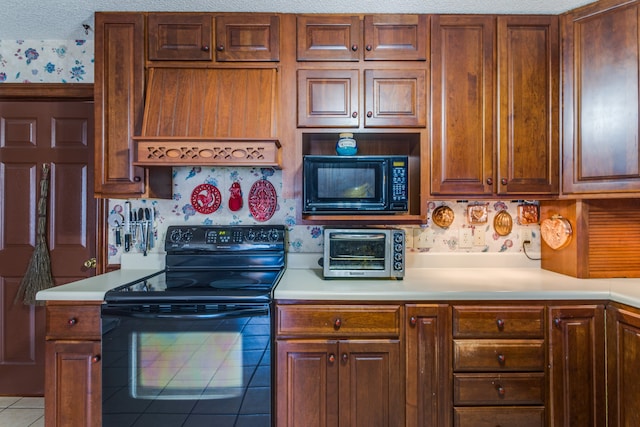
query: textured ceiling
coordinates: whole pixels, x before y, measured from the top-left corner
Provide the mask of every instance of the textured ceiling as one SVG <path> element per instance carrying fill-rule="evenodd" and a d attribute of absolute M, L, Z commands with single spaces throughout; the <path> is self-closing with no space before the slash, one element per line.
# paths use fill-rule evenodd
<path fill-rule="evenodd" d="M 551 14 L 558 14 L 593 1 L 594 0 L 148 0 L 144 1 L 136 0 L 3 0 L 0 9 L 0 40 L 60 40 L 93 39 L 93 33 L 85 34 L 83 24 L 93 25 L 93 15 L 95 11 L 223 11 L 305 13 L 470 13 L 526 14 L 530 13 Z"/>

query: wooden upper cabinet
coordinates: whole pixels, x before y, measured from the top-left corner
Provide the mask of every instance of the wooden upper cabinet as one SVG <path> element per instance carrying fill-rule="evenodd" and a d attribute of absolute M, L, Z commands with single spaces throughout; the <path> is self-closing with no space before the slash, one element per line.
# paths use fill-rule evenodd
<path fill-rule="evenodd" d="M 540 194 L 557 194 L 559 190 L 559 122 L 558 96 L 559 86 L 559 40 L 557 16 L 499 16 L 497 22 L 498 69 L 498 148 L 497 193 Z"/>
<path fill-rule="evenodd" d="M 324 15 L 302 15 L 297 17 L 297 60 L 302 61 L 344 61 L 375 60 L 426 60 L 428 41 L 428 15 L 401 15 L 368 15 L 364 17 L 364 25 L 358 16 Z"/>
<path fill-rule="evenodd" d="M 148 32 L 148 54 L 149 60 L 173 60 L 212 61 L 212 16 L 208 14 L 168 13 L 150 13 L 147 18 Z"/>
<path fill-rule="evenodd" d="M 280 50 L 279 45 L 280 30 L 279 25 L 279 17 L 275 15 L 245 14 L 237 15 L 222 15 L 216 17 L 216 61 L 279 61 Z"/>
<path fill-rule="evenodd" d="M 403 69 L 401 70 L 365 70 L 365 127 L 426 127 L 426 69 Z"/>
<path fill-rule="evenodd" d="M 638 148 L 640 84 L 639 6 L 637 2 L 626 2 L 603 0 L 579 9 L 562 17 L 563 63 L 563 189 L 563 193 L 612 193 L 640 191 L 640 152 Z"/>
<path fill-rule="evenodd" d="M 427 48 L 429 44 L 428 21 L 428 15 L 366 15 L 364 19 L 364 60 L 427 60 Z"/>
<path fill-rule="evenodd" d="M 354 69 L 344 70 L 298 70 L 298 127 L 359 127 L 359 71 Z"/>
<path fill-rule="evenodd" d="M 494 102 L 494 70 L 495 16 L 432 16 L 431 52 L 432 76 L 431 188 L 431 193 L 436 195 L 449 194 L 493 194 Z"/>
<path fill-rule="evenodd" d="M 327 16 L 323 15 L 311 16 L 297 16 L 297 60 L 302 61 L 356 61 L 360 60 L 361 28 L 360 19 L 356 16 Z"/>
<path fill-rule="evenodd" d="M 145 74 L 144 61 L 144 15 L 140 13 L 96 13 L 95 68 L 95 175 L 94 190 L 96 197 L 138 197 L 145 192 L 145 172 L 143 168 L 133 166 L 135 147 L 133 137 L 140 134 L 143 119 Z"/>

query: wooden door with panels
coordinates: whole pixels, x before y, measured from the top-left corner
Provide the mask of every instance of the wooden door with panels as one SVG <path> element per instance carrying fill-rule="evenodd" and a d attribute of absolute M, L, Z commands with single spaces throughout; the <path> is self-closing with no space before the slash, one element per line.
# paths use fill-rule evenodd
<path fill-rule="evenodd" d="M 73 88 L 52 90 L 51 85 L 32 85 L 39 88 L 0 91 L 0 395 L 42 395 L 44 390 L 44 369 L 45 319 L 43 307 L 23 304 L 14 300 L 36 244 L 38 200 L 40 196 L 40 184 L 43 162 L 51 165 L 47 208 L 46 237 L 50 252 L 52 273 L 56 286 L 95 275 L 95 269 L 85 267 L 84 262 L 96 257 L 97 204 L 93 194 L 93 116 L 92 87 L 77 91 Z M 46 100 L 53 93 L 56 99 Z M 67 96 L 72 96 L 71 100 L 61 100 Z M 36 96 L 45 101 L 35 101 Z"/>

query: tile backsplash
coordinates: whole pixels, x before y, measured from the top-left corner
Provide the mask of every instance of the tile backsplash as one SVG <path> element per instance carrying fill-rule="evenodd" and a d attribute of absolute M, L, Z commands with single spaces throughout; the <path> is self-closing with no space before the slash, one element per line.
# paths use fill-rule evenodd
<path fill-rule="evenodd" d="M 288 251 L 299 253 L 318 253 L 323 251 L 323 226 L 296 224 L 296 200 L 282 198 L 282 172 L 276 169 L 265 168 L 177 167 L 173 171 L 173 196 L 172 200 L 148 199 L 130 200 L 133 210 L 143 207 L 154 207 L 156 214 L 156 243 L 153 251 L 161 251 L 166 228 L 170 225 L 219 225 L 284 224 L 288 229 Z M 432 201 L 428 202 L 429 219 L 427 223 L 401 226 L 406 230 L 408 250 L 418 252 L 456 253 L 467 252 L 510 253 L 523 252 L 522 240 L 530 240 L 531 244 L 527 246 L 527 253 L 536 257 L 540 250 L 539 224 L 523 225 L 518 222 L 518 207 L 523 201 Z M 249 197 L 252 187 L 262 180 L 267 180 L 275 187 L 276 195 L 274 206 L 253 208 L 253 214 Z M 447 228 L 442 228 L 432 222 L 430 213 L 445 203 L 454 213 L 453 223 Z M 493 221 L 495 215 L 502 211 L 508 212 L 513 219 L 513 230 L 503 237 L 494 231 Z M 482 207 L 486 212 L 486 222 L 470 225 L 467 208 L 470 204 Z M 115 230 L 111 231 L 109 239 L 109 264 L 118 264 L 124 247 L 115 245 Z M 125 200 L 111 199 L 109 203 L 110 213 L 122 213 Z M 198 196 L 209 197 L 208 206 L 211 213 L 199 213 L 207 209 L 193 207 L 194 203 L 199 204 Z M 414 234 L 426 233 L 428 241 L 427 247 L 417 248 L 418 244 L 414 242 Z M 470 247 L 461 247 L 461 236 L 469 231 L 473 241 Z M 214 190 L 200 194 L 196 190 L 204 187 Z M 238 202 L 237 197 L 241 197 L 241 207 Z M 239 185 L 240 194 L 236 191 Z"/>

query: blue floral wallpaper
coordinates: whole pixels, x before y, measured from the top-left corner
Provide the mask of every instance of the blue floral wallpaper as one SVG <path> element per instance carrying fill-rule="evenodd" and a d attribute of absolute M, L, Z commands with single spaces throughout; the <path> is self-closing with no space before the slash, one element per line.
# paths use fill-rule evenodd
<path fill-rule="evenodd" d="M 59 41 L 51 40 L 0 40 L 0 83 L 94 83 L 94 40 L 63 40 Z"/>
<path fill-rule="evenodd" d="M 282 198 L 282 171 L 275 169 L 263 168 L 178 167 L 173 169 L 173 196 L 172 200 L 149 199 L 129 200 L 133 211 L 149 207 L 154 209 L 156 242 L 154 251 L 162 251 L 164 232 L 169 225 L 284 224 L 288 229 L 288 251 L 293 252 L 323 252 L 323 227 L 318 225 L 297 225 L 296 220 L 296 200 Z M 521 220 L 521 207 L 525 204 L 537 211 L 537 202 L 505 201 L 460 202 L 450 201 L 430 201 L 428 205 L 429 221 L 425 225 L 403 226 L 408 236 L 408 251 L 435 252 L 522 252 L 522 239 L 531 240 L 530 251 L 534 256 L 540 251 L 539 223 L 528 223 Z M 275 197 L 257 205 L 253 201 L 253 188 L 259 184 L 266 179 L 275 189 Z M 453 213 L 453 221 L 449 227 L 443 228 L 433 223 L 431 216 L 434 210 L 443 205 L 449 207 Z M 503 236 L 495 231 L 493 223 L 496 214 L 505 211 L 512 217 L 513 227 L 510 233 Z M 115 244 L 116 228 L 112 227 L 109 239 L 109 262 L 117 264 L 124 248 Z M 460 243 L 461 233 L 464 229 L 470 230 L 473 235 L 482 234 L 482 243 L 463 248 Z M 429 235 L 428 247 L 414 248 L 413 235 L 426 230 Z M 125 200 L 111 199 L 109 207 L 112 214 L 123 214 Z M 482 211 L 483 217 L 478 221 L 470 220 L 470 209 Z"/>
<path fill-rule="evenodd" d="M 296 201 L 282 198 L 282 171 L 268 168 L 241 168 L 185 167 L 173 169 L 173 200 L 140 199 L 130 201 L 134 210 L 143 207 L 153 207 L 156 213 L 155 224 L 156 246 L 152 249 L 159 252 L 167 225 L 190 224 L 285 224 L 289 231 L 289 252 L 322 252 L 323 226 L 296 224 Z M 495 201 L 474 202 L 428 201 L 428 224 L 403 227 L 407 233 L 409 250 L 428 252 L 523 252 L 522 240 L 531 240 L 529 248 L 535 255 L 540 249 L 539 223 L 523 224 L 519 217 L 519 207 L 523 202 Z M 94 83 L 94 40 L 0 40 L 0 83 Z M 453 214 L 453 221 L 449 227 L 443 228 L 433 223 L 431 216 L 434 210 L 443 205 L 448 206 Z M 513 220 L 513 229 L 509 234 L 501 235 L 494 230 L 493 221 L 497 213 L 506 211 Z M 112 226 L 109 241 L 109 263 L 119 263 L 123 248 L 115 244 L 115 229 Z M 125 200 L 109 200 L 110 213 L 122 215 Z M 429 244 L 414 249 L 413 235 L 427 232 Z M 469 208 L 482 209 L 483 217 L 481 222 L 470 221 Z M 461 247 L 461 237 L 465 232 L 474 235 L 474 243 L 471 247 Z M 258 189 L 272 189 L 267 198 L 266 192 L 252 191 L 254 186 Z M 258 192 L 263 195 L 259 203 L 252 202 Z"/>

